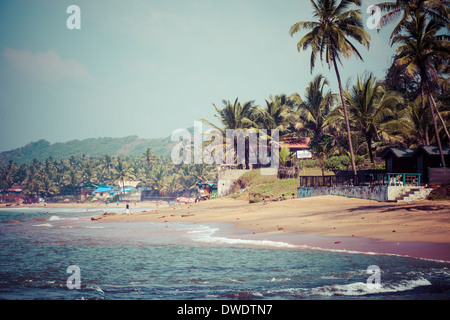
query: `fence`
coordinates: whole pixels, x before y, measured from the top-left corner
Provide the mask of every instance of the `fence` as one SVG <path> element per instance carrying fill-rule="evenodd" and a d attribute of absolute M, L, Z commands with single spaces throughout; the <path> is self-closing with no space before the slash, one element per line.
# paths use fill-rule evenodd
<path fill-rule="evenodd" d="M 428 168 L 429 184 L 432 185 L 449 185 L 450 183 L 450 168 Z"/>
<path fill-rule="evenodd" d="M 388 174 L 389 180 L 389 186 L 420 186 L 421 182 L 421 174 L 419 173 L 390 173 Z"/>
<path fill-rule="evenodd" d="M 415 173 L 366 173 L 354 175 L 352 174 L 336 175 L 314 176 L 299 176 L 299 187 L 329 187 L 352 186 L 375 186 L 379 185 L 388 186 L 420 186 L 420 178 L 421 174 Z"/>

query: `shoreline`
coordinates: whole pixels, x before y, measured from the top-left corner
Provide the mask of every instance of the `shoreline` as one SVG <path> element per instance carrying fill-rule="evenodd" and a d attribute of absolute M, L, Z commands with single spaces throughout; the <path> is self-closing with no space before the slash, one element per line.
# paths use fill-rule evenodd
<path fill-rule="evenodd" d="M 226 223 L 233 227 L 217 232 L 226 236 L 244 238 L 248 240 L 268 240 L 286 242 L 300 247 L 304 246 L 329 250 L 366 253 L 390 254 L 450 262 L 450 201 L 432 201 L 428 200 L 405 203 L 394 203 L 334 196 L 322 196 L 310 198 L 296 199 L 274 202 L 250 204 L 245 200 L 223 198 L 194 203 L 168 206 L 165 201 L 154 211 L 147 208 L 156 208 L 156 201 L 136 202 L 130 202 L 131 213 L 125 215 L 125 203 L 95 204 L 48 204 L 12 206 L 8 208 L 30 207 L 65 208 L 87 208 L 118 211 L 123 209 L 123 214 L 111 212 L 98 216 L 91 217 L 92 223 L 125 222 L 142 222 L 151 221 L 164 223 L 177 222 L 202 223 Z"/>
<path fill-rule="evenodd" d="M 157 210 L 144 212 L 135 212 L 128 214 L 107 214 L 95 218 L 94 223 L 156 221 L 166 223 L 182 221 L 196 223 L 232 223 L 231 237 L 237 235 L 246 239 L 271 240 L 291 243 L 299 246 L 303 245 L 331 250 L 340 250 L 404 255 L 412 257 L 445 261 L 450 261 L 450 201 L 418 201 L 407 203 L 385 203 L 369 200 L 331 196 L 324 196 L 311 198 L 294 199 L 276 202 L 249 204 L 248 201 L 223 198 L 198 203 L 161 207 Z"/>

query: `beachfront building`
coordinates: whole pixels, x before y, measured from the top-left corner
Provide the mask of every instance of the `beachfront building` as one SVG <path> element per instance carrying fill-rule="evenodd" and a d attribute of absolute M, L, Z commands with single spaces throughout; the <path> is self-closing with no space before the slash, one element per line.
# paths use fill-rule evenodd
<path fill-rule="evenodd" d="M 417 173 L 417 164 L 415 160 L 414 162 L 413 156 L 416 150 L 411 148 L 387 148 L 382 154 L 381 158 L 385 160 L 386 166 L 386 173 L 408 173 L 412 172 Z"/>
<path fill-rule="evenodd" d="M 284 147 L 288 147 L 291 155 L 295 154 L 297 159 L 308 159 L 312 157 L 312 155 L 309 149 L 310 149 L 310 145 L 311 139 L 306 137 L 302 137 L 298 138 L 294 137 L 283 137 L 285 138 L 280 138 L 280 149 Z"/>
<path fill-rule="evenodd" d="M 97 200 L 101 200 L 105 201 L 108 199 L 112 199 L 114 195 L 116 187 L 116 185 L 100 185 L 93 191 L 94 199 Z"/>
<path fill-rule="evenodd" d="M 420 146 L 414 153 L 413 158 L 417 165 L 417 172 L 422 174 L 422 182 L 432 185 L 439 185 L 450 184 L 450 146 L 442 146 L 444 157 L 445 163 L 446 161 L 447 168 L 442 167 L 441 159 L 439 149 L 437 146 Z"/>
<path fill-rule="evenodd" d="M 382 157 L 386 163 L 386 170 L 361 170 L 355 175 L 351 172 L 327 176 L 300 176 L 297 192 L 297 198 L 325 195 L 334 195 L 382 201 L 409 201 L 426 199 L 434 187 L 450 184 L 450 167 L 443 167 L 438 146 L 421 146 L 417 148 L 388 148 L 383 152 Z M 450 146 L 443 146 L 445 164 L 450 164 Z"/>
<path fill-rule="evenodd" d="M 411 148 L 407 149 L 403 148 L 389 148 L 384 151 L 381 158 L 384 159 L 386 164 L 386 173 L 392 175 L 397 173 L 400 174 L 415 174 L 420 175 L 420 185 L 424 185 L 428 184 L 433 185 L 440 185 L 450 183 L 449 168 L 443 168 L 442 165 L 438 146 L 420 146 L 417 148 Z M 450 146 L 443 146 L 444 159 L 447 165 L 450 164 Z"/>

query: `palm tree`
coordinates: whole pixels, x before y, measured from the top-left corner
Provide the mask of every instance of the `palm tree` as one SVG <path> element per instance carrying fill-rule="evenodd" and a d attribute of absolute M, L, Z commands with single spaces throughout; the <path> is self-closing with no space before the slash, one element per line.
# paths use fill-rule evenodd
<path fill-rule="evenodd" d="M 395 35 L 392 40 L 392 44 L 402 44 L 396 49 L 395 63 L 402 65 L 406 65 L 406 69 L 409 74 L 414 74 L 419 76 L 421 80 L 421 89 L 428 98 L 436 139 L 440 153 L 442 165 L 446 166 L 439 135 L 439 131 L 436 118 L 440 118 L 444 127 L 446 126 L 441 117 L 434 101 L 432 93 L 438 82 L 439 77 L 438 73 L 439 67 L 443 61 L 448 61 L 450 51 L 448 39 L 442 38 L 437 38 L 437 32 L 441 29 L 443 25 L 437 21 L 428 19 L 423 12 L 415 12 L 412 17 L 412 20 L 403 23 L 404 33 Z"/>
<path fill-rule="evenodd" d="M 237 99 L 233 102 L 222 100 L 223 106 L 222 110 L 213 104 L 214 107 L 217 113 L 214 117 L 217 117 L 221 123 L 223 127 L 222 128 L 205 119 L 199 119 L 202 121 L 212 126 L 216 129 L 223 133 L 224 138 L 226 136 L 225 131 L 227 129 L 245 129 L 250 128 L 253 122 L 255 113 L 255 108 L 254 101 L 245 102 L 241 104 Z"/>
<path fill-rule="evenodd" d="M 406 22 L 410 21 L 411 17 L 415 15 L 416 12 L 422 12 L 435 20 L 439 20 L 449 27 L 449 17 L 448 0 L 430 0 L 426 1 L 422 0 L 397 0 L 394 2 L 385 2 L 377 4 L 380 9 L 386 13 L 381 19 L 379 23 L 380 28 L 385 26 L 399 19 L 399 21 L 391 33 L 391 39 L 402 32 Z"/>
<path fill-rule="evenodd" d="M 406 141 L 406 145 L 411 146 L 409 145 L 418 146 L 424 143 L 423 133 L 428 131 L 428 122 L 424 122 L 423 119 L 424 115 L 422 107 L 422 103 L 423 101 L 422 97 L 419 96 L 413 101 L 408 102 L 403 110 L 401 110 L 400 115 L 401 118 L 409 124 L 405 128 L 404 132 L 402 132 Z M 426 144 L 429 145 L 429 143 Z"/>
<path fill-rule="evenodd" d="M 295 102 L 297 106 L 296 114 L 298 115 L 298 121 L 295 127 L 299 134 L 309 136 L 311 139 L 311 147 L 315 155 L 321 164 L 322 169 L 322 173 L 324 176 L 325 170 L 324 165 L 326 156 L 330 153 L 325 149 L 330 149 L 328 141 L 325 141 L 326 136 L 328 136 L 329 126 L 327 119 L 334 106 L 336 99 L 336 95 L 332 94 L 331 90 L 325 91 L 325 87 L 329 85 L 328 81 L 324 76 L 319 74 L 311 81 L 306 89 L 305 99 L 303 100 L 299 94 L 295 94 L 291 97 Z"/>
<path fill-rule="evenodd" d="M 108 183 L 111 181 L 113 168 L 114 168 L 114 164 L 113 157 L 107 154 L 106 154 L 101 158 L 101 162 L 100 166 L 102 174 L 102 176 L 105 175 L 106 177 L 106 182 Z"/>
<path fill-rule="evenodd" d="M 135 179 L 135 176 L 132 169 L 126 161 L 119 157 L 115 166 L 114 167 L 114 177 L 116 181 L 122 182 L 123 192 L 125 192 L 124 183 L 124 182 L 129 180 L 131 179 Z"/>
<path fill-rule="evenodd" d="M 227 130 L 234 130 L 234 133 L 239 133 L 238 129 L 246 130 L 251 128 L 254 126 L 257 107 L 254 105 L 254 101 L 240 103 L 237 98 L 233 103 L 223 100 L 223 108 L 221 109 L 213 104 L 217 112 L 216 116 L 222 124 L 222 128 L 205 119 L 201 119 L 199 120 L 213 127 L 214 129 L 219 131 L 223 138 L 223 146 L 217 146 L 225 149 L 225 146 L 229 143 L 233 145 L 233 149 L 236 155 L 236 151 L 237 147 L 234 141 L 227 141 Z M 245 162 L 247 167 L 249 166 L 248 161 L 248 152 L 245 152 Z M 237 140 L 237 137 L 233 138 Z"/>
<path fill-rule="evenodd" d="M 147 165 L 147 166 L 151 166 L 155 161 L 155 155 L 152 149 L 151 148 L 147 148 L 144 154 Z"/>
<path fill-rule="evenodd" d="M 377 81 L 372 74 L 368 74 L 362 82 L 358 74 L 356 86 L 355 84 L 350 90 L 345 92 L 346 100 L 349 106 L 350 117 L 356 128 L 365 139 L 371 163 L 374 163 L 373 148 L 373 139 L 382 140 L 381 133 L 388 134 L 393 131 L 401 129 L 405 124 L 401 119 L 394 119 L 394 113 L 395 107 L 399 104 L 403 103 L 403 99 L 397 92 L 386 92 L 381 82 Z"/>
<path fill-rule="evenodd" d="M 150 175 L 150 179 L 149 183 L 154 187 L 160 191 L 163 189 L 164 185 L 164 178 L 168 175 L 168 171 L 166 167 L 163 165 L 158 165 L 153 167 L 151 172 Z"/>
<path fill-rule="evenodd" d="M 363 60 L 360 54 L 348 38 L 352 38 L 369 49 L 370 37 L 363 27 L 360 10 L 346 10 L 350 4 L 361 6 L 361 0 L 343 0 L 338 3 L 334 0 L 311 0 L 314 10 L 314 16 L 319 21 L 302 21 L 295 24 L 291 27 L 290 32 L 291 36 L 304 29 L 312 29 L 298 42 L 297 47 L 299 51 L 311 47 L 311 74 L 318 54 L 319 54 L 321 61 L 325 60 L 330 68 L 333 64 L 336 73 L 345 119 L 353 173 L 357 174 L 351 137 L 350 128 L 340 75 L 338 69 L 337 62 L 341 63 L 341 56 L 347 59 L 354 55 L 359 59 Z"/>
<path fill-rule="evenodd" d="M 306 90 L 305 101 L 297 94 L 292 95 L 292 99 L 297 103 L 297 112 L 299 119 L 296 128 L 298 131 L 305 134 L 311 138 L 313 147 L 317 144 L 319 144 L 323 137 L 324 132 L 327 130 L 328 124 L 326 120 L 329 114 L 332 110 L 336 100 L 336 96 L 329 90 L 325 93 L 325 86 L 330 85 L 323 75 L 317 75 L 309 84 Z"/>
<path fill-rule="evenodd" d="M 199 165 L 184 165 L 179 168 L 178 173 L 178 180 L 183 189 L 190 192 L 196 188 L 197 187 L 196 183 L 200 181 L 199 180 L 198 177 L 193 174 L 193 167 Z"/>
<path fill-rule="evenodd" d="M 258 129 L 264 129 L 268 130 L 275 129 L 279 131 L 281 137 L 291 133 L 288 130 L 288 128 L 292 123 L 296 121 L 295 116 L 292 110 L 293 101 L 288 97 L 283 94 L 282 95 L 270 96 L 269 99 L 271 100 L 265 100 L 266 104 L 265 109 L 258 106 L 256 108 L 257 110 L 253 126 Z"/>

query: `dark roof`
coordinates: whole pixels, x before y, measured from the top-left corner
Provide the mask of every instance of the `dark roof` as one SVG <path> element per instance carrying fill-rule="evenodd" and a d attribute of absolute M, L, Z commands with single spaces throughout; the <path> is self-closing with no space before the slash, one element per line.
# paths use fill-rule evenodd
<path fill-rule="evenodd" d="M 385 150 L 382 155 L 381 158 L 384 159 L 387 157 L 390 152 L 392 152 L 392 154 L 398 158 L 409 158 L 413 156 L 413 155 L 417 150 L 418 149 L 406 148 L 389 148 Z"/>
<path fill-rule="evenodd" d="M 421 146 L 415 151 L 417 152 L 420 150 L 422 150 L 429 155 L 435 155 L 439 156 L 440 154 L 440 152 L 438 146 Z M 442 146 L 443 154 L 446 155 L 450 155 L 450 146 Z"/>

